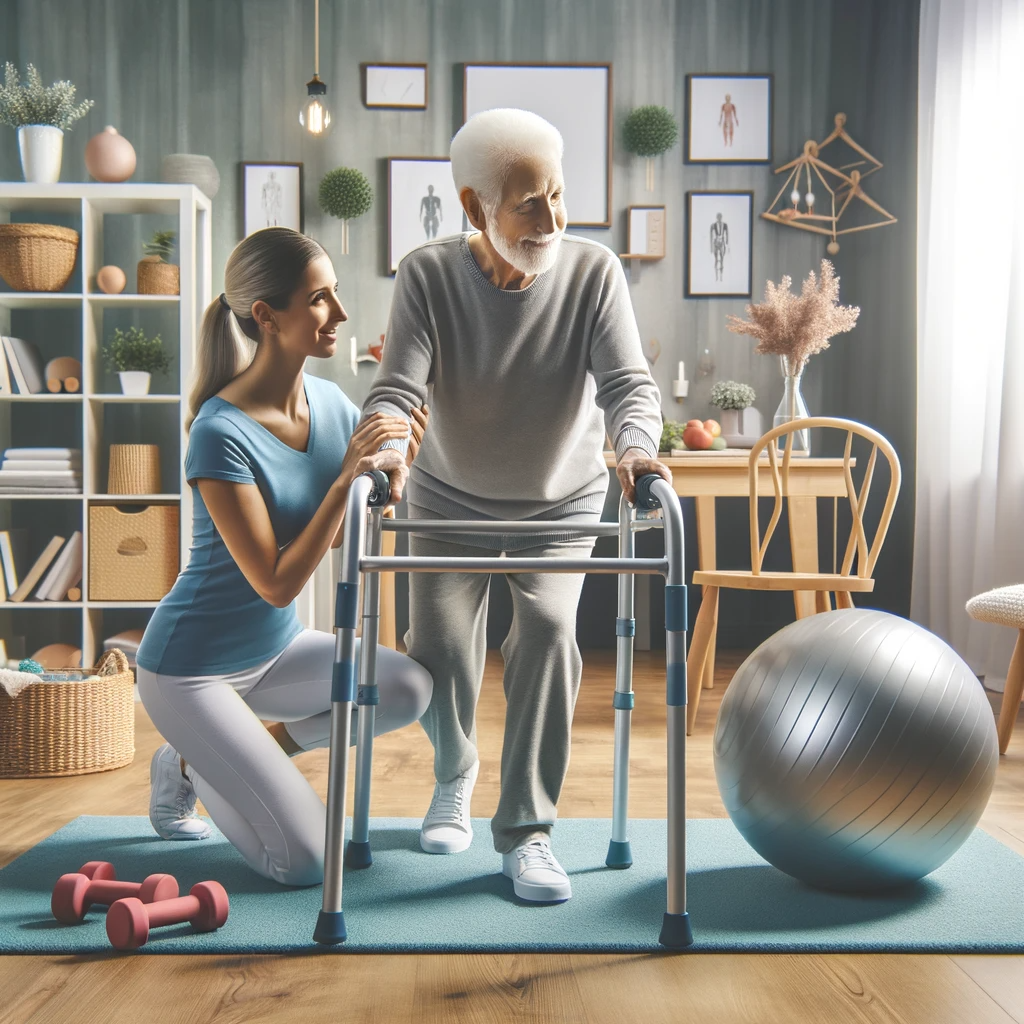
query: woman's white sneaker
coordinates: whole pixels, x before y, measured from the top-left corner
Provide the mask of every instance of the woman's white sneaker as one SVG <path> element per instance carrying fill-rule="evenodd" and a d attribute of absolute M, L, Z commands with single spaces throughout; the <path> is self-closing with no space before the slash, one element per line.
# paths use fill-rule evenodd
<path fill-rule="evenodd" d="M 504 874 L 512 879 L 515 893 L 520 899 L 537 902 L 562 902 L 571 898 L 571 886 L 568 876 L 555 857 L 551 849 L 549 836 L 541 831 L 529 836 L 512 850 L 502 855 L 502 869 Z"/>
<path fill-rule="evenodd" d="M 196 797 L 191 781 L 182 774 L 181 760 L 176 750 L 165 742 L 155 753 L 151 761 L 150 772 L 151 789 L 149 813 L 151 824 L 160 837 L 171 840 L 200 840 L 208 838 L 213 830 L 195 813 Z"/>
<path fill-rule="evenodd" d="M 436 783 L 432 801 L 423 821 L 420 836 L 420 845 L 425 852 L 435 854 L 448 854 L 462 852 L 470 846 L 473 834 L 470 813 L 471 796 L 479 771 L 479 760 L 469 770 L 448 783 Z"/>

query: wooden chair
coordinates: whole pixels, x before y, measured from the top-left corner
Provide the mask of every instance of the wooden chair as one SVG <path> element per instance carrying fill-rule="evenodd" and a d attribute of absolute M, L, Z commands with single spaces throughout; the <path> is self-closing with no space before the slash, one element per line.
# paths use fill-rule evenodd
<path fill-rule="evenodd" d="M 751 450 L 749 458 L 749 499 L 751 570 L 726 571 L 695 571 L 692 582 L 703 588 L 702 602 L 694 627 L 687 663 L 688 687 L 687 734 L 692 732 L 698 709 L 706 660 L 716 644 L 720 588 L 777 591 L 815 591 L 815 612 L 831 611 L 834 592 L 836 608 L 853 608 L 852 592 L 870 593 L 874 587 L 873 571 L 889 526 L 901 483 L 900 463 L 893 447 L 881 434 L 855 421 L 826 417 L 812 417 L 786 423 L 767 432 Z M 765 552 L 779 522 L 785 498 L 790 494 L 790 468 L 795 433 L 816 428 L 830 428 L 845 431 L 844 472 L 852 516 L 851 529 L 841 567 L 836 567 L 836 542 L 833 536 L 833 569 L 832 573 L 765 572 L 762 568 Z M 890 473 L 889 489 L 873 538 L 869 541 L 863 523 L 879 449 L 888 461 Z M 758 515 L 759 477 L 766 465 L 758 460 L 766 447 L 775 497 L 773 512 L 762 540 Z M 859 489 L 854 483 L 852 449 L 854 434 L 864 438 L 872 444 Z M 781 465 L 776 439 L 785 435 Z"/>

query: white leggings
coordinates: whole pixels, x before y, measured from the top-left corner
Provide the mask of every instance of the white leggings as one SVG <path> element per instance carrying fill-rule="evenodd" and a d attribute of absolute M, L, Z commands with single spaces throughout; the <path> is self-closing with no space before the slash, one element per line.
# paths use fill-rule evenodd
<path fill-rule="evenodd" d="M 140 666 L 137 671 L 139 696 L 157 729 L 188 763 L 195 790 L 219 829 L 258 873 L 286 885 L 315 885 L 322 881 L 327 810 L 318 795 L 259 719 L 287 722 L 287 732 L 304 751 L 329 745 L 332 668 L 335 642 L 333 634 L 306 629 L 278 657 L 238 672 L 212 676 L 176 676 L 150 673 Z M 376 658 L 380 702 L 376 709 L 375 733 L 379 735 L 419 720 L 431 700 L 432 682 L 429 673 L 415 661 L 391 649 L 380 647 Z"/>

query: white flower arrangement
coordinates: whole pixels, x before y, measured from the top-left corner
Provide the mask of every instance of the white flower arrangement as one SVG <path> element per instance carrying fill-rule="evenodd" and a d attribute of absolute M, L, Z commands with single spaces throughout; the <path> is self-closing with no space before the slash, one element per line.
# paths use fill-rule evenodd
<path fill-rule="evenodd" d="M 756 393 L 752 386 L 730 380 L 717 382 L 712 388 L 710 394 L 710 403 L 722 410 L 742 410 L 752 406 L 756 398 Z"/>
<path fill-rule="evenodd" d="M 31 64 L 27 64 L 27 85 L 20 84 L 17 66 L 6 61 L 4 82 L 0 89 L 0 123 L 17 128 L 30 125 L 47 125 L 66 131 L 94 105 L 93 100 L 84 100 L 76 106 L 74 101 L 76 88 L 70 81 L 57 81 L 48 87 L 44 86 L 38 70 Z"/>

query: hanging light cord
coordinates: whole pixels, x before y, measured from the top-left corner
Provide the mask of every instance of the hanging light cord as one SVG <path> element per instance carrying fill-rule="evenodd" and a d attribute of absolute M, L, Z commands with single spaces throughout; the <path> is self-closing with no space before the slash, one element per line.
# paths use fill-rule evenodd
<path fill-rule="evenodd" d="M 315 62 L 314 77 L 318 79 L 319 69 L 319 0 L 315 0 L 315 26 L 314 30 L 315 44 Z"/>

